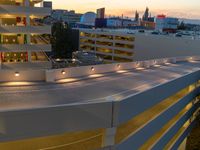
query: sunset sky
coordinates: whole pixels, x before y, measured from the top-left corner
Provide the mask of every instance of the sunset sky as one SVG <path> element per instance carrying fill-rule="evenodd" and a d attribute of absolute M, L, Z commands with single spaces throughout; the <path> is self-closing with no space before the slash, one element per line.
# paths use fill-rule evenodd
<path fill-rule="evenodd" d="M 200 0 L 52 0 L 54 9 L 61 9 L 76 10 L 76 12 L 78 12 L 83 13 L 89 11 L 95 11 L 97 8 L 104 7 L 106 8 L 106 14 L 109 15 L 119 15 L 124 14 L 124 16 L 133 17 L 136 9 L 141 13 L 143 12 L 146 6 L 148 6 L 153 15 L 158 14 L 165 14 L 169 16 L 177 17 L 186 18 L 200 19 Z"/>

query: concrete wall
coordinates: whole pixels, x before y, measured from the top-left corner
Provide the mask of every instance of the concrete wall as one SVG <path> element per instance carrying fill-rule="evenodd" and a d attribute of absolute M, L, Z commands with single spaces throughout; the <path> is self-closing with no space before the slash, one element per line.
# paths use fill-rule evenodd
<path fill-rule="evenodd" d="M 16 33 L 16 34 L 18 33 L 23 34 L 21 33 L 27 34 L 31 33 L 38 34 L 50 34 L 51 32 L 51 26 L 43 25 L 45 26 L 1 26 L 0 28 L 0 32 L 1 34 L 6 33 Z"/>
<path fill-rule="evenodd" d="M 0 52 L 17 52 L 15 51 L 20 52 L 28 51 L 33 52 L 31 51 L 37 52 L 41 52 L 41 50 L 46 51 L 51 51 L 51 45 L 49 44 L 1 44 L 0 47 Z"/>
<path fill-rule="evenodd" d="M 43 70 L 0 70 L 0 82 L 12 82 L 21 81 L 25 82 L 36 81 L 45 81 L 45 71 Z M 19 73 L 19 76 L 14 75 L 17 73 Z"/>
<path fill-rule="evenodd" d="M 0 112 L 0 141 L 16 140 L 34 137 L 43 136 L 53 135 L 68 132 L 97 129 L 102 128 L 111 128 L 112 108 L 112 102 L 106 102 L 104 103 L 80 104 L 55 107 L 37 109 L 29 110 L 10 111 L 6 112 Z"/>
<path fill-rule="evenodd" d="M 114 72 L 120 70 L 127 69 L 131 69 L 139 67 L 143 67 L 147 68 L 156 64 L 163 64 L 167 62 L 174 63 L 176 62 L 176 58 L 168 58 L 166 59 L 160 59 L 154 60 L 133 62 L 127 63 L 126 63 L 106 64 L 102 65 L 86 66 L 80 67 L 67 68 L 59 69 L 46 70 L 46 81 L 49 82 L 54 82 L 61 79 L 69 78 L 84 77 L 88 77 L 89 75 L 96 74 L 106 73 L 110 72 Z M 65 71 L 65 73 L 63 76 L 62 71 Z M 186 57 L 188 58 L 183 58 L 186 59 L 186 60 L 191 57 Z M 92 68 L 93 66 L 94 70 L 92 72 Z M 198 58 L 193 58 L 196 59 Z"/>
<path fill-rule="evenodd" d="M 200 56 L 197 56 L 193 57 L 189 57 L 171 58 L 157 59 L 145 61 L 141 61 L 126 63 L 107 64 L 101 65 L 88 66 L 76 67 L 69 68 L 55 69 L 48 69 L 40 70 L 41 66 L 49 68 L 51 64 L 48 62 L 36 62 L 31 64 L 27 63 L 19 64 L 8 63 L 0 64 L 0 68 L 4 68 L 0 70 L 0 82 L 15 81 L 39 81 L 54 82 L 62 79 L 71 78 L 88 78 L 89 75 L 96 74 L 106 73 L 110 72 L 114 72 L 120 70 L 132 69 L 140 67 L 148 68 L 154 65 L 159 64 L 161 65 L 167 63 L 167 62 L 172 63 L 176 63 L 176 61 L 187 61 L 191 59 L 196 60 L 200 60 Z M 19 77 L 15 77 L 15 72 L 19 72 L 20 76 Z M 24 70 L 22 66 L 26 66 L 26 68 L 30 68 L 31 69 Z M 62 71 L 65 71 L 65 74 L 62 74 Z M 94 70 L 91 69 L 94 68 Z"/>
<path fill-rule="evenodd" d="M 27 14 L 25 15 L 29 14 L 28 15 L 30 14 L 42 16 L 47 16 L 51 13 L 51 9 L 50 8 L 36 7 L 30 7 L 20 6 L 4 5 L 0 5 L 0 14 Z"/>
<path fill-rule="evenodd" d="M 145 33 L 143 34 L 136 34 L 135 37 L 136 37 L 135 42 L 135 47 L 134 52 L 135 50 L 134 60 L 144 60 L 160 58 L 173 57 L 186 56 L 191 55 L 189 56 L 196 55 L 200 55 L 200 41 L 199 39 L 195 40 L 186 38 L 187 39 L 176 37 L 171 36 L 153 35 L 145 35 Z"/>

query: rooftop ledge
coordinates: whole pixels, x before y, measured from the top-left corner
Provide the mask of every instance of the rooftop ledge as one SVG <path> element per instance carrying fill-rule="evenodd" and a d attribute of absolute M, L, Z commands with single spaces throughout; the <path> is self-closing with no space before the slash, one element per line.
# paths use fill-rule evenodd
<path fill-rule="evenodd" d="M 184 79 L 194 75 L 198 75 L 200 70 L 200 61 L 198 61 L 200 57 L 193 57 L 169 58 L 137 62 L 90 66 L 59 69 L 13 70 L 0 70 L 0 79 L 2 83 L 0 84 L 1 92 L 0 90 L 1 104 L 0 111 L 15 111 L 27 109 L 36 109 L 53 107 L 68 106 L 80 104 L 91 104 L 105 102 L 119 101 L 156 87 L 173 81 L 183 77 Z"/>
<path fill-rule="evenodd" d="M 13 111 L 46 108 L 75 105 L 80 104 L 92 104 L 104 102 L 120 101 L 129 97 L 151 89 L 164 84 L 169 83 L 174 80 L 178 80 L 180 78 L 186 78 L 200 73 L 200 57 L 194 56 L 195 57 L 190 57 L 168 58 L 145 61 L 126 63 L 78 67 L 59 69 L 38 69 L 28 70 L 18 69 L 10 70 L 0 70 L 0 88 L 1 106 L 0 108 L 1 112 L 8 111 Z"/>
<path fill-rule="evenodd" d="M 29 67 L 29 69 L 21 67 L 13 69 L 4 70 L 0 61 L 0 82 L 32 82 L 36 81 L 52 83 L 64 83 L 73 81 L 89 78 L 93 77 L 94 78 L 103 76 L 103 74 L 112 73 L 126 73 L 128 69 L 129 70 L 143 71 L 153 67 L 156 68 L 160 68 L 159 67 L 168 65 L 169 66 L 178 63 L 186 62 L 191 63 L 195 63 L 199 61 L 200 61 L 200 56 L 186 56 L 188 57 L 183 57 L 167 58 L 151 60 L 126 63 L 119 63 L 109 64 L 90 66 L 74 67 L 70 68 L 52 69 L 38 68 L 33 68 Z M 14 73 L 19 72 L 20 75 L 16 77 Z M 33 72 L 37 72 L 38 75 L 37 75 Z"/>

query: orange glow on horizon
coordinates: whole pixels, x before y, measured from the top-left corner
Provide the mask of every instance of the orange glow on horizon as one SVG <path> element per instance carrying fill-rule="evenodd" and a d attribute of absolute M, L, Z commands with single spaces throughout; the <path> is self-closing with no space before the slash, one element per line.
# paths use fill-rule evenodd
<path fill-rule="evenodd" d="M 156 0 L 150 0 L 152 1 L 146 0 L 117 0 L 113 1 L 103 0 L 83 0 L 85 1 L 78 0 L 70 1 L 56 0 L 52 0 L 54 9 L 61 9 L 74 10 L 79 13 L 84 13 L 88 11 L 92 11 L 95 12 L 97 8 L 105 7 L 106 9 L 106 15 L 109 16 L 120 16 L 123 14 L 124 16 L 133 17 L 136 10 L 138 10 L 141 15 L 140 16 L 142 15 L 147 5 L 150 9 L 150 13 L 151 11 L 152 16 L 159 14 L 165 14 L 168 16 L 177 17 L 192 18 L 196 19 L 200 19 L 200 1 L 194 0 L 175 0 L 177 1 L 171 0 L 166 1 Z"/>

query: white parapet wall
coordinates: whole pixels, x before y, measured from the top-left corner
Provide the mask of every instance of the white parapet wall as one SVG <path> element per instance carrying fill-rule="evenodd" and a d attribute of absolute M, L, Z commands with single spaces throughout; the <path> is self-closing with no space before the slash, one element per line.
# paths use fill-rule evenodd
<path fill-rule="evenodd" d="M 54 82 L 63 79 L 69 78 L 86 77 L 95 74 L 100 74 L 104 73 L 113 72 L 121 70 L 126 70 L 136 68 L 148 68 L 155 65 L 159 65 L 167 63 L 176 63 L 176 58 L 166 58 L 164 59 L 160 59 L 144 61 L 131 62 L 127 63 L 120 63 L 108 64 L 89 66 L 76 67 L 70 68 L 66 68 L 50 70 L 46 70 L 46 82 Z"/>
<path fill-rule="evenodd" d="M 32 82 L 41 81 L 45 81 L 45 70 L 0 70 L 0 82 Z"/>
<path fill-rule="evenodd" d="M 8 70 L 0 69 L 0 82 L 18 82 L 18 81 L 22 82 L 41 81 L 52 82 L 56 82 L 63 79 L 74 78 L 86 78 L 91 75 L 100 74 L 118 71 L 121 70 L 135 69 L 139 69 L 148 68 L 156 65 L 160 65 L 170 63 L 175 63 L 181 61 L 191 61 L 200 60 L 200 56 L 189 56 L 187 57 L 169 58 L 157 59 L 153 60 L 141 61 L 127 63 L 123 63 L 107 64 L 90 66 L 74 67 L 70 68 L 54 69 L 38 69 L 30 70 L 32 69 L 26 70 L 20 70 L 14 69 Z"/>

